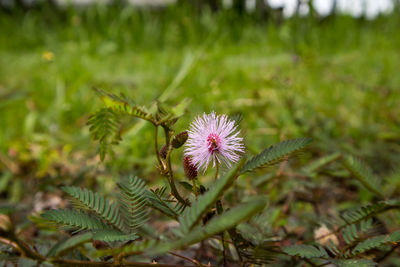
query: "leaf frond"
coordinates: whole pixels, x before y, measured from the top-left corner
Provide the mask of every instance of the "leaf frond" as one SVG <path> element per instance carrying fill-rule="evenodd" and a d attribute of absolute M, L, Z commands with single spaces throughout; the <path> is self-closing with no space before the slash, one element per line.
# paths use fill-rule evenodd
<path fill-rule="evenodd" d="M 149 201 L 149 205 L 158 210 L 169 217 L 173 218 L 173 219 L 177 220 L 178 218 L 186 208 L 186 205 L 177 202 L 171 198 L 167 197 L 165 192 L 167 188 L 168 187 L 161 187 L 163 188 L 158 188 L 154 190 L 151 190 L 147 191 L 147 197 Z"/>
<path fill-rule="evenodd" d="M 136 240 L 139 236 L 135 233 L 127 234 L 117 230 L 103 230 L 99 231 L 94 231 L 93 239 L 108 242 L 124 241 L 123 242 Z"/>
<path fill-rule="evenodd" d="M 129 233 L 134 233 L 140 227 L 146 223 L 149 219 L 148 200 L 146 196 L 147 189 L 146 189 L 144 181 L 137 177 L 130 176 L 127 180 L 117 184 L 120 190 L 120 194 L 118 200 L 119 206 L 122 216 L 124 219 L 125 226 Z"/>
<path fill-rule="evenodd" d="M 67 193 L 74 201 L 76 209 L 81 209 L 93 212 L 100 217 L 105 221 L 116 228 L 122 231 L 124 230 L 124 226 L 122 218 L 117 207 L 114 203 L 110 203 L 107 199 L 97 193 L 93 193 L 92 191 L 86 189 L 82 189 L 78 187 L 67 186 L 62 188 L 65 193 Z"/>
<path fill-rule="evenodd" d="M 51 222 L 61 225 L 70 227 L 81 230 L 86 230 L 111 229 L 112 227 L 108 225 L 101 220 L 91 215 L 87 214 L 83 212 L 72 210 L 50 210 L 41 214 L 41 217 Z"/>
<path fill-rule="evenodd" d="M 354 176 L 365 188 L 379 196 L 383 198 L 383 191 L 381 186 L 381 182 L 379 180 L 373 173 L 369 166 L 368 166 L 360 160 L 359 159 L 352 156 L 345 156 L 343 162 L 343 164 Z"/>
<path fill-rule="evenodd" d="M 281 142 L 275 145 L 271 146 L 252 158 L 248 161 L 246 163 L 240 171 L 240 175 L 247 172 L 250 172 L 258 168 L 267 167 L 280 162 L 286 159 L 289 155 L 302 149 L 310 143 L 312 139 L 310 138 L 297 138 L 299 139 L 294 139 Z"/>

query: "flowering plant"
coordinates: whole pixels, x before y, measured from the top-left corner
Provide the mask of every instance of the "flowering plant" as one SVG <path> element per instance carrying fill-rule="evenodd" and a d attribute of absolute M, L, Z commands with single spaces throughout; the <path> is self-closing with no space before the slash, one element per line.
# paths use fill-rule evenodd
<path fill-rule="evenodd" d="M 168 186 L 149 189 L 144 180 L 132 175 L 118 183 L 117 197 L 112 201 L 90 190 L 68 185 L 62 188 L 71 200 L 74 208 L 49 210 L 30 218 L 42 228 L 61 230 L 66 237 L 47 248 L 45 252 L 40 251 L 24 242 L 18 235 L 8 215 L 0 214 L 0 241 L 11 246 L 22 256 L 43 265 L 82 266 L 184 266 L 179 264 L 162 264 L 154 260 L 168 261 L 167 254 L 198 266 L 239 266 L 261 265 L 279 261 L 280 266 L 291 266 L 295 262 L 301 260 L 312 266 L 332 264 L 339 266 L 374 266 L 374 261 L 362 257 L 374 249 L 389 246 L 394 251 L 400 241 L 400 231 L 375 236 L 369 231 L 374 228 L 373 216 L 388 210 L 400 208 L 400 201 L 385 199 L 381 185 L 369 169 L 356 158 L 335 153 L 310 164 L 295 174 L 283 174 L 288 157 L 306 147 L 310 142 L 310 138 L 300 138 L 280 142 L 247 159 L 245 146 L 237 121 L 214 112 L 196 117 L 187 130 L 176 134 L 173 127 L 184 113 L 186 102 L 170 108 L 161 103 L 149 109 L 137 106 L 131 99 L 97 90 L 106 106 L 91 116 L 88 122 L 93 139 L 99 142 L 99 153 L 102 160 L 112 152 L 112 147 L 121 141 L 121 116 L 130 116 L 146 120 L 154 126 L 154 150 L 160 175 L 165 177 Z M 244 191 L 236 198 L 237 189 L 232 190 L 240 176 L 251 174 L 258 170 L 281 162 L 278 172 L 272 175 L 259 178 L 252 182 L 255 188 L 274 178 L 276 185 L 283 176 L 310 177 L 332 161 L 338 161 L 368 190 L 380 200 L 363 207 L 342 213 L 340 224 L 326 224 L 321 222 L 321 227 L 313 231 L 314 237 L 308 241 L 296 235 L 302 235 L 293 230 L 289 232 L 284 224 L 275 229 L 271 227 L 279 216 L 288 211 L 291 198 L 283 199 L 285 206 L 266 207 L 269 201 L 266 195 L 254 196 Z M 154 218 L 154 211 L 177 222 L 177 227 L 166 233 L 158 231 L 155 224 L 149 223 L 150 218 Z M 173 167 L 171 155 L 183 147 L 183 172 L 190 183 L 178 180 Z M 200 244 L 200 250 L 207 246 L 212 247 L 215 253 L 210 256 L 191 256 L 176 251 L 187 249 L 196 244 Z M 215 178 L 208 188 L 202 176 L 208 168 L 214 168 Z M 160 128 L 164 131 L 165 143 L 160 147 L 158 137 Z M 219 169 L 220 165 L 226 166 L 226 170 Z"/>

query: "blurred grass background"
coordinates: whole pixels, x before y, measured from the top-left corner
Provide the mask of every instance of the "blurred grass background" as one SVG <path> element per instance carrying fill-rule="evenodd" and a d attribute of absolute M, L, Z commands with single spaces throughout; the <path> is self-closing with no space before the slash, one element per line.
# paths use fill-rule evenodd
<path fill-rule="evenodd" d="M 79 185 L 90 171 L 117 178 L 115 174 L 139 171 L 142 176 L 156 178 L 154 153 L 152 143 L 153 129 L 151 125 L 133 128 L 127 132 L 121 145 L 117 147 L 115 157 L 107 160 L 105 168 L 96 158 L 96 144 L 91 141 L 86 122 L 89 115 L 103 105 L 90 88 L 97 87 L 116 93 L 122 92 L 131 97 L 140 105 L 150 105 L 171 85 L 178 74 L 183 78 L 181 83 L 171 87 L 169 103 L 177 103 L 186 97 L 192 100 L 188 113 L 177 125 L 178 130 L 184 130 L 195 115 L 213 110 L 219 113 L 243 113 L 242 127 L 250 153 L 256 153 L 270 145 L 284 139 L 306 136 L 314 137 L 311 158 L 338 151 L 350 152 L 364 159 L 381 175 L 387 176 L 397 172 L 400 159 L 400 36 L 398 32 L 400 21 L 398 10 L 371 20 L 339 14 L 323 18 L 293 16 L 284 20 L 272 19 L 262 23 L 250 14 L 239 15 L 228 9 L 215 14 L 207 9 L 200 13 L 195 12 L 188 6 L 170 6 L 153 9 L 146 9 L 123 6 L 90 5 L 90 7 L 55 9 L 45 5 L 26 11 L 3 12 L 0 16 L 0 142 L 1 168 L 0 191 L 15 201 L 22 197 L 28 180 L 50 178 L 52 187 L 73 177 Z M 16 182 L 8 190 L 9 182 L 16 177 Z M 182 156 L 176 153 L 177 160 Z"/>

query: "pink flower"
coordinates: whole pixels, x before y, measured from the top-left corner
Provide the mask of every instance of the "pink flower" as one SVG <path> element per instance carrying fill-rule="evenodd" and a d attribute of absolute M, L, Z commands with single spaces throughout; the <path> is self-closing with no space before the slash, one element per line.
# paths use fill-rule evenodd
<path fill-rule="evenodd" d="M 185 155 L 191 157 L 193 163 L 198 169 L 202 168 L 204 173 L 211 161 L 213 162 L 213 167 L 215 167 L 216 163 L 223 163 L 230 168 L 232 162 L 237 162 L 240 158 L 240 154 L 244 152 L 243 139 L 239 135 L 240 131 L 237 128 L 234 121 L 229 119 L 226 115 L 216 115 L 214 111 L 211 114 L 199 116 L 192 122 L 188 131 L 189 136 L 185 146 Z"/>

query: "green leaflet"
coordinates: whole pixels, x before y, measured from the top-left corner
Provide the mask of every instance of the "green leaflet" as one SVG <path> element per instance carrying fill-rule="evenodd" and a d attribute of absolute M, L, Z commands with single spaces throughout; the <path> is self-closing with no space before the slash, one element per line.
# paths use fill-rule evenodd
<path fill-rule="evenodd" d="M 264 197 L 254 197 L 251 201 L 237 206 L 220 215 L 214 217 L 204 226 L 198 226 L 189 232 L 182 238 L 176 241 L 170 242 L 162 243 L 154 247 L 148 249 L 148 253 L 152 255 L 156 255 L 164 253 L 170 250 L 186 247 L 190 245 L 210 237 L 214 235 L 224 231 L 232 228 L 241 222 L 249 218 L 255 214 L 261 211 L 265 206 L 268 200 Z"/>
<path fill-rule="evenodd" d="M 93 240 L 98 240 L 108 242 L 124 241 L 122 242 L 128 241 L 132 241 L 138 238 L 138 236 L 134 233 L 130 234 L 126 234 L 117 230 L 97 230 L 99 231 L 94 231 Z"/>
<path fill-rule="evenodd" d="M 176 220 L 177 220 L 184 210 L 186 206 L 178 202 L 172 200 L 165 196 L 165 192 L 167 188 L 168 187 L 161 187 L 163 188 L 158 188 L 154 190 L 149 190 L 146 192 L 146 196 L 149 202 L 149 205 L 158 210 L 164 214 Z"/>
<path fill-rule="evenodd" d="M 398 243 L 400 240 L 400 230 L 398 230 L 389 235 L 381 235 L 372 237 L 367 239 L 362 242 L 358 243 L 356 247 L 353 249 L 352 254 L 355 255 L 366 252 L 367 251 L 372 249 L 377 248 L 384 244 L 389 243 Z"/>
<path fill-rule="evenodd" d="M 138 106 L 129 98 L 122 94 L 118 96 L 114 94 L 106 92 L 100 89 L 95 88 L 96 93 L 98 94 L 105 104 L 108 107 L 117 112 L 128 115 L 140 118 L 146 120 L 152 120 L 152 114 L 148 112 L 146 108 Z"/>
<path fill-rule="evenodd" d="M 104 256 L 113 255 L 121 253 L 126 256 L 127 255 L 132 255 L 141 253 L 147 249 L 155 246 L 156 242 L 155 240 L 145 240 L 143 241 L 136 241 L 132 243 L 117 248 L 107 249 L 100 250 L 95 253 L 96 256 Z"/>
<path fill-rule="evenodd" d="M 119 208 L 124 219 L 124 223 L 125 227 L 129 233 L 134 233 L 139 227 L 147 222 L 149 218 L 149 210 L 147 209 L 148 201 L 146 195 L 147 189 L 146 189 L 144 181 L 135 176 L 136 177 L 131 176 L 127 179 L 128 180 L 117 184 L 120 190 L 120 194 L 118 200 Z"/>
<path fill-rule="evenodd" d="M 93 233 L 89 232 L 88 232 L 70 237 L 69 237 L 61 241 L 51 248 L 51 249 L 47 254 L 46 256 L 52 258 L 50 257 L 55 257 L 60 255 L 80 245 L 81 244 L 91 241 L 93 237 Z"/>
<path fill-rule="evenodd" d="M 41 217 L 49 221 L 66 226 L 68 226 L 82 230 L 88 229 L 90 230 L 107 229 L 111 229 L 112 227 L 106 224 L 99 219 L 93 216 L 79 211 L 71 210 L 49 210 L 41 214 Z"/>
<path fill-rule="evenodd" d="M 352 156 L 345 156 L 343 162 L 343 164 L 354 176 L 365 188 L 379 196 L 383 198 L 384 195 L 382 189 L 381 184 L 379 180 L 373 173 L 371 169 L 365 164 L 358 159 Z"/>
<path fill-rule="evenodd" d="M 123 222 L 120 214 L 115 204 L 110 202 L 102 196 L 98 194 L 86 189 L 82 189 L 78 187 L 72 187 L 69 186 L 61 188 L 71 197 L 72 197 L 78 209 L 88 210 L 93 212 L 98 215 L 108 223 L 112 225 L 118 229 L 122 231 L 124 230 Z"/>
<path fill-rule="evenodd" d="M 307 174 L 311 174 L 326 165 L 327 165 L 340 158 L 341 154 L 342 153 L 336 152 L 323 157 L 318 159 L 314 161 L 302 168 L 302 171 Z"/>
<path fill-rule="evenodd" d="M 286 253 L 291 256 L 300 256 L 300 257 L 309 259 L 310 258 L 319 258 L 328 257 L 328 255 L 324 248 L 311 245 L 305 245 L 301 244 L 303 245 L 295 245 L 284 247 L 283 250 Z"/>
<path fill-rule="evenodd" d="M 241 174 L 255 170 L 255 169 L 264 167 L 275 164 L 283 160 L 292 153 L 298 151 L 302 149 L 310 143 L 312 139 L 310 138 L 297 138 L 299 139 L 294 139 L 281 142 L 266 149 L 259 154 L 255 156 L 248 161 L 246 163 L 240 171 L 240 175 Z"/>
<path fill-rule="evenodd" d="M 101 160 L 104 160 L 106 154 L 109 152 L 112 145 L 118 144 L 121 139 L 119 132 L 120 132 L 120 121 L 117 114 L 110 108 L 102 108 L 89 117 L 87 124 L 90 126 L 89 130 L 91 133 L 93 139 L 99 142 L 99 152 Z"/>
<path fill-rule="evenodd" d="M 345 224 L 351 224 L 356 223 L 375 215 L 386 211 L 391 209 L 400 208 L 400 201 L 398 200 L 389 200 L 385 201 L 381 201 L 373 204 L 369 204 L 358 208 L 348 210 L 341 214 L 341 218 L 347 223 Z"/>
<path fill-rule="evenodd" d="M 216 181 L 213 185 L 207 192 L 200 196 L 198 198 L 192 205 L 191 207 L 186 208 L 183 214 L 179 217 L 179 221 L 181 225 L 181 231 L 184 233 L 190 230 L 201 220 L 203 215 L 212 207 L 223 194 L 231 186 L 238 175 L 237 174 L 244 162 L 243 159 L 237 166 L 230 171 L 224 176 Z"/>

